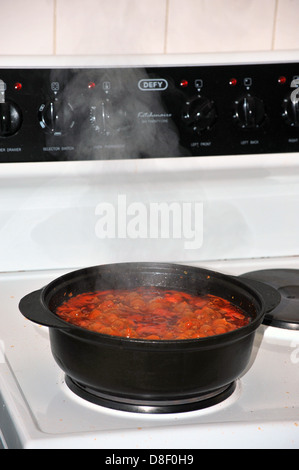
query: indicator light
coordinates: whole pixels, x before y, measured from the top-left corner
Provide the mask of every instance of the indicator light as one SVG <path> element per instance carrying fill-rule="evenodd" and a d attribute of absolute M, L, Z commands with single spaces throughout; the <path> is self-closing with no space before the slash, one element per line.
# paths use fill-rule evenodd
<path fill-rule="evenodd" d="M 236 86 L 237 84 L 237 79 L 235 78 L 231 78 L 229 82 L 229 85 L 232 86 Z"/>
<path fill-rule="evenodd" d="M 285 84 L 287 80 L 285 76 L 280 76 L 278 79 L 278 83 L 281 84 Z"/>
<path fill-rule="evenodd" d="M 92 81 L 88 83 L 88 88 L 91 89 L 95 88 L 96 84 L 95 86 L 95 82 L 92 82 Z"/>
<path fill-rule="evenodd" d="M 180 85 L 182 88 L 186 88 L 188 85 L 188 81 L 184 79 L 182 81 L 181 79 Z"/>
<path fill-rule="evenodd" d="M 16 82 L 14 85 L 14 89 L 17 91 L 20 91 L 22 88 L 22 84 L 20 82 Z"/>

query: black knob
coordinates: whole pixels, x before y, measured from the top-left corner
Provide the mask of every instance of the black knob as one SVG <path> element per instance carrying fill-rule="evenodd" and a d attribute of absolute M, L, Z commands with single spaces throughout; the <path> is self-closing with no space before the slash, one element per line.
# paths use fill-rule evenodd
<path fill-rule="evenodd" d="M 8 100 L 0 104 L 0 137 L 8 137 L 13 135 L 17 133 L 20 128 L 22 124 L 22 113 L 18 105 Z"/>
<path fill-rule="evenodd" d="M 234 111 L 233 117 L 236 121 L 240 127 L 248 129 L 258 128 L 264 123 L 265 119 L 265 109 L 263 101 L 256 97 L 248 94 L 235 102 Z"/>
<path fill-rule="evenodd" d="M 91 106 L 90 111 L 90 122 L 95 131 L 100 134 L 104 136 L 108 136 L 126 132 L 131 126 L 130 121 L 128 117 L 127 112 L 119 108 L 113 103 L 108 99 L 104 99 L 99 101 L 96 105 Z"/>
<path fill-rule="evenodd" d="M 299 103 L 297 100 L 293 100 L 290 98 L 286 98 L 283 102 L 283 111 L 282 115 L 285 121 L 289 126 L 298 127 L 299 127 Z"/>
<path fill-rule="evenodd" d="M 183 108 L 182 113 L 182 120 L 184 124 L 187 129 L 194 133 L 200 134 L 203 130 L 210 130 L 214 124 L 217 118 L 216 108 L 214 102 L 205 97 L 201 96 L 196 96 L 186 102 Z"/>
<path fill-rule="evenodd" d="M 72 106 L 68 103 L 56 99 L 41 105 L 39 109 L 39 121 L 42 128 L 48 133 L 55 135 L 62 135 L 74 126 L 74 114 Z"/>

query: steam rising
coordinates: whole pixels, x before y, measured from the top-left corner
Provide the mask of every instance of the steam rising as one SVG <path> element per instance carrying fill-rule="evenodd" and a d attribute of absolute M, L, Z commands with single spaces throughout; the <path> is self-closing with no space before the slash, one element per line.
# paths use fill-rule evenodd
<path fill-rule="evenodd" d="M 30 232 L 30 241 L 47 257 L 43 265 L 76 267 L 126 261 L 169 261 L 194 259 L 202 245 L 202 204 L 197 181 L 190 181 L 190 173 L 184 174 L 170 171 L 158 172 L 153 161 L 153 172 L 122 171 L 123 165 L 107 165 L 103 171 L 76 174 L 77 166 L 63 165 L 60 173 L 38 189 L 41 203 L 38 221 Z M 182 99 L 180 92 L 175 90 L 170 80 L 164 77 L 163 90 L 142 91 L 137 84 L 149 77 L 149 71 L 139 68 L 131 69 L 84 69 L 72 71 L 67 69 L 51 70 L 49 77 L 50 90 L 48 98 L 56 101 L 62 133 L 57 135 L 46 134 L 46 145 L 49 149 L 57 147 L 57 151 L 48 150 L 44 155 L 55 160 L 104 160 L 167 157 L 186 155 L 186 150 L 181 151 L 174 109 L 181 109 L 175 102 Z M 127 205 L 119 205 L 120 198 L 125 198 Z M 152 217 L 152 207 L 160 209 Z M 150 79 L 160 78 L 154 71 Z M 102 210 L 109 207 L 113 216 Z M 111 222 L 114 232 L 110 237 Z M 179 216 L 174 210 L 178 206 Z"/>
<path fill-rule="evenodd" d="M 71 160 L 109 159 L 132 158 L 167 157 L 181 155 L 178 133 L 173 120 L 175 114 L 168 109 L 165 99 L 169 99 L 162 90 L 142 90 L 137 84 L 148 77 L 147 71 L 141 68 L 128 69 L 124 68 L 113 68 L 108 70 L 104 69 L 82 69 L 69 76 L 69 70 L 58 70 L 51 72 L 50 84 L 58 84 L 59 91 L 53 91 L 54 96 L 60 110 L 59 120 L 63 131 L 59 137 L 60 143 L 60 153 L 63 148 Z M 57 135 L 47 137 L 47 146 L 58 145 Z M 164 78 L 163 88 L 172 86 Z M 175 91 L 171 90 L 172 99 Z"/>

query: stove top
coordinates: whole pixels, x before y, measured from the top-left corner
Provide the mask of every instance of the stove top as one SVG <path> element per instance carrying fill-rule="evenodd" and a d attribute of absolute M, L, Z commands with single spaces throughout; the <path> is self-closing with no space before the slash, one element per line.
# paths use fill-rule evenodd
<path fill-rule="evenodd" d="M 15 448 L 179 449 L 216 448 L 299 448 L 299 337 L 298 322 L 299 222 L 298 215 L 299 193 L 299 82 L 298 51 L 264 53 L 136 57 L 2 57 L 0 73 L 0 359 L 0 447 Z M 117 410 L 89 402 L 72 391 L 51 353 L 48 329 L 26 320 L 17 309 L 20 299 L 66 272 L 83 267 L 112 263 L 150 261 L 189 264 L 236 276 L 245 275 L 276 289 L 281 297 L 279 306 L 266 314 L 264 323 L 257 330 L 250 362 L 243 374 L 224 393 L 223 400 L 201 409 L 169 413 L 145 413 Z"/>
<path fill-rule="evenodd" d="M 1 334 L 0 389 L 2 438 L 8 448 L 92 448 L 118 449 L 214 448 L 299 448 L 299 400 L 298 389 L 299 331 L 265 325 L 261 325 L 257 331 L 250 364 L 224 400 L 200 410 L 166 414 L 147 414 L 115 410 L 91 403 L 73 393 L 67 385 L 63 374 L 52 357 L 47 328 L 33 324 L 18 312 L 18 302 L 23 295 L 41 287 L 60 275 L 63 271 L 46 271 L 7 273 L 1 273 Z M 299 269 L 299 258 L 206 263 L 204 267 L 235 275 L 266 269 Z"/>

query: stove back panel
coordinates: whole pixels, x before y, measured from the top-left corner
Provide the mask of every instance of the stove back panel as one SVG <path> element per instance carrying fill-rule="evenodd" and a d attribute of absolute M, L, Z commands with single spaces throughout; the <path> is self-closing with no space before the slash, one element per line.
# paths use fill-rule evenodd
<path fill-rule="evenodd" d="M 77 60 L 78 66 L 64 58 L 45 60 L 41 67 L 38 60 L 3 58 L 0 75 L 0 271 L 70 268 L 113 262 L 134 261 L 203 262 L 207 260 L 243 259 L 299 255 L 299 145 L 297 77 L 299 73 L 298 54 L 261 56 L 257 64 L 255 53 L 246 64 L 248 56 L 229 60 L 222 56 L 207 62 L 207 57 L 199 59 L 182 58 L 188 65 L 174 66 L 170 61 L 178 59 L 165 57 L 149 62 L 154 65 L 128 67 L 128 62 L 116 67 L 111 62 L 104 66 L 88 58 Z M 167 65 L 156 65 L 167 59 Z M 158 205 L 160 212 L 154 212 Z"/>
<path fill-rule="evenodd" d="M 209 260 L 242 259 L 299 255 L 299 159 L 298 154 L 278 155 L 222 157 L 221 162 L 214 158 L 154 159 L 123 161 L 99 161 L 14 164 L 2 164 L 0 176 L 0 271 L 13 271 L 37 269 L 75 268 L 113 262 L 137 261 L 198 262 Z"/>
<path fill-rule="evenodd" d="M 0 68 L 0 162 L 29 162 L 85 160 L 134 159 L 197 156 L 216 156 L 297 152 L 299 147 L 299 62 L 263 64 L 141 67 L 52 68 Z"/>

